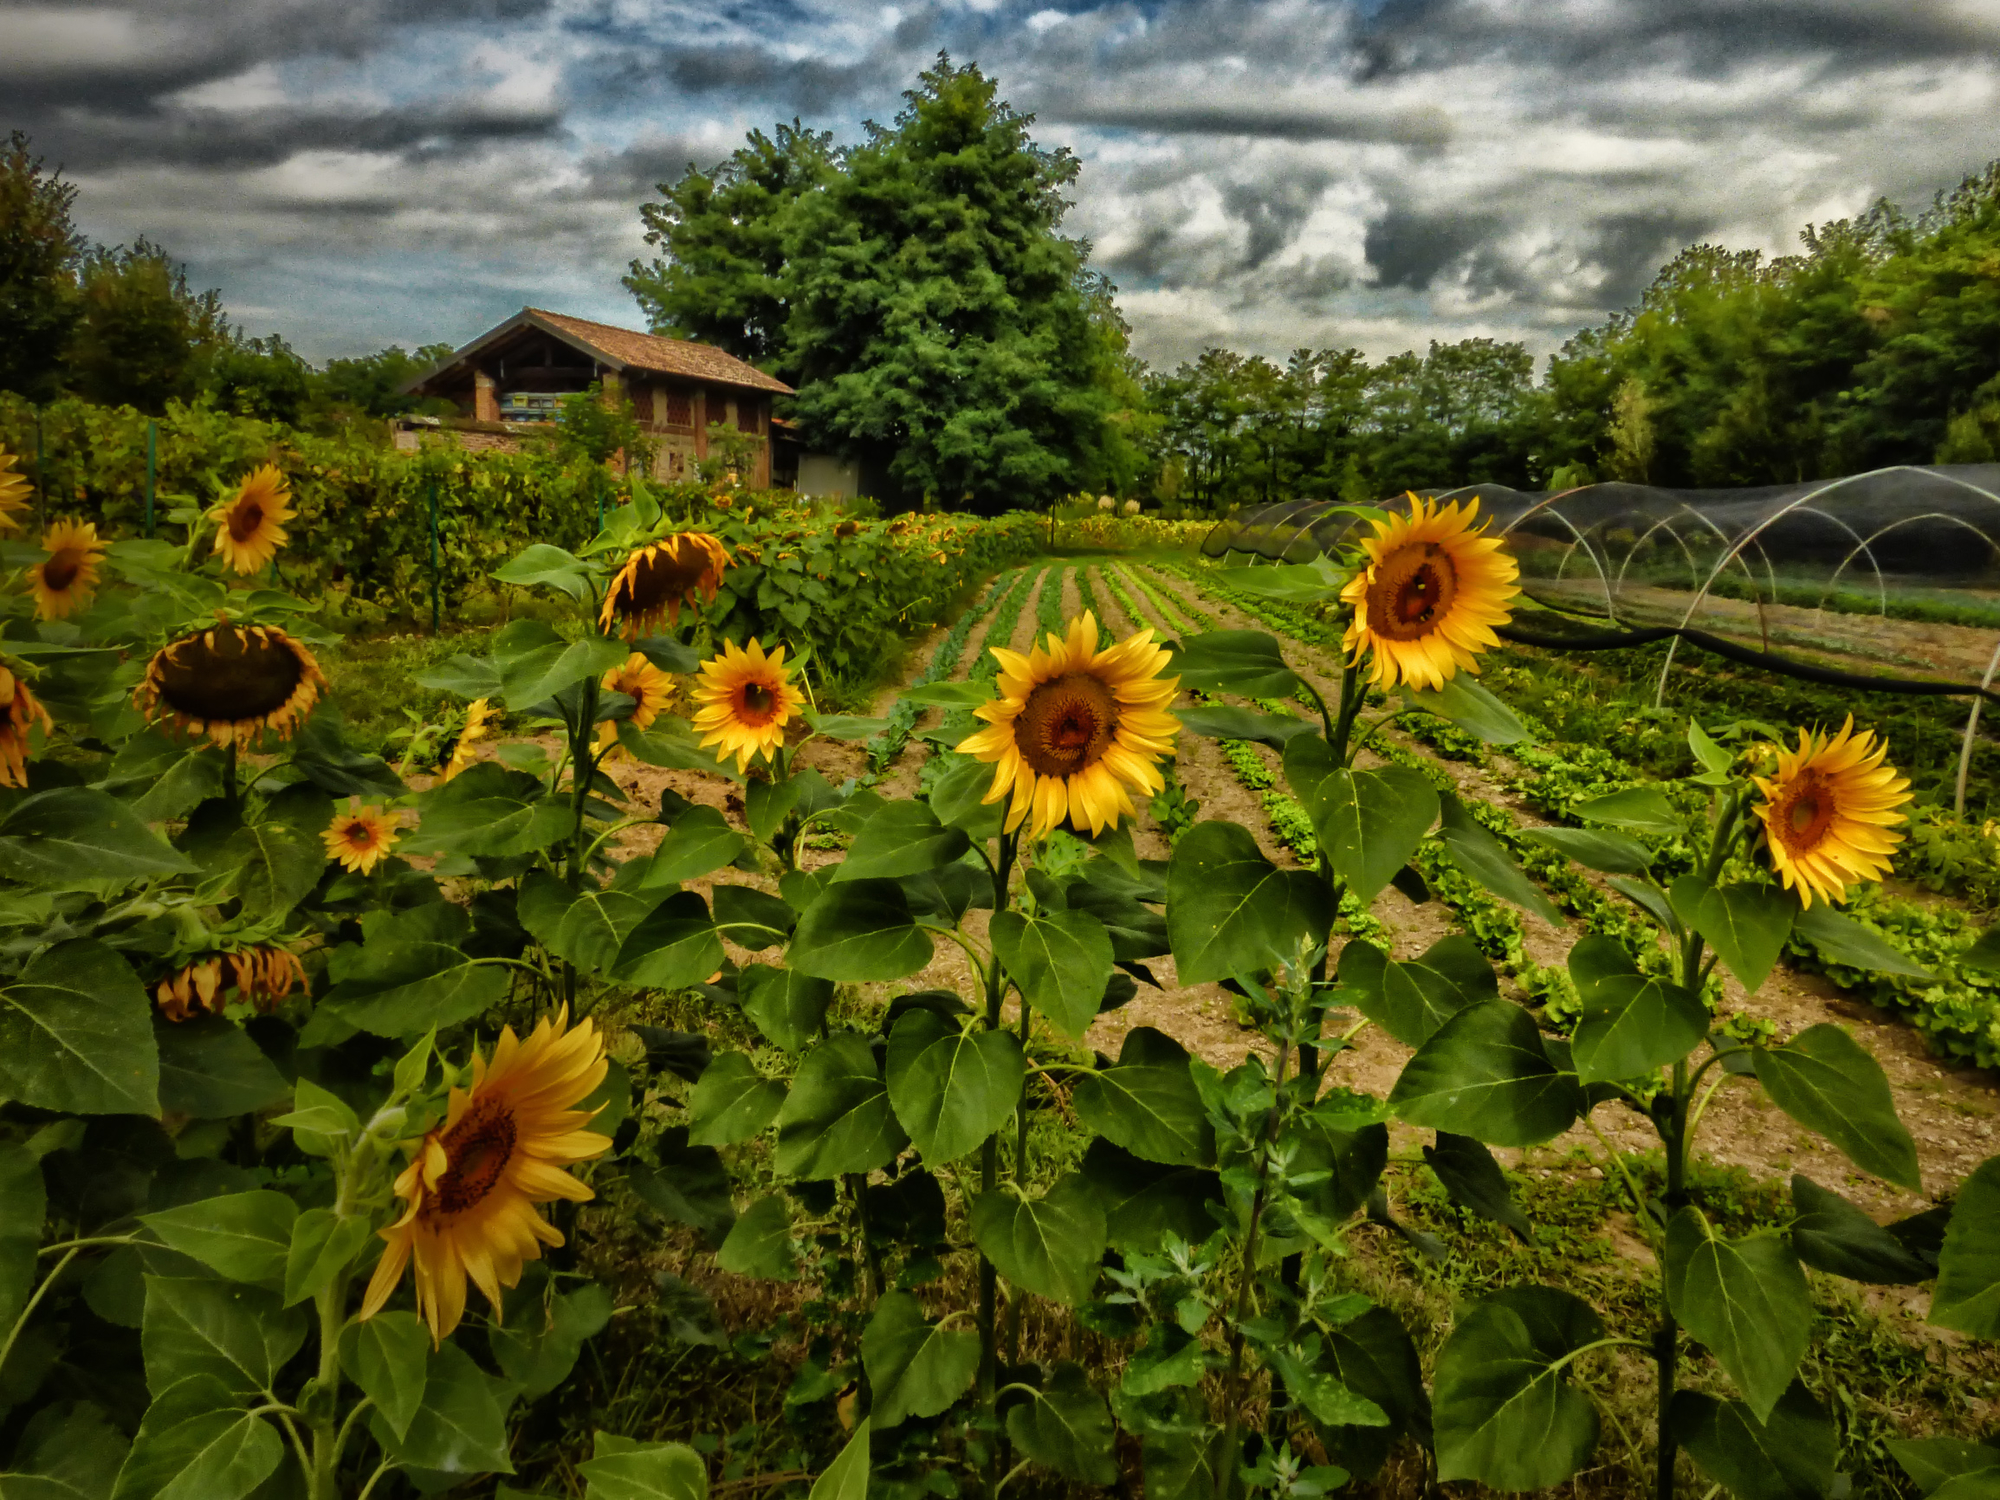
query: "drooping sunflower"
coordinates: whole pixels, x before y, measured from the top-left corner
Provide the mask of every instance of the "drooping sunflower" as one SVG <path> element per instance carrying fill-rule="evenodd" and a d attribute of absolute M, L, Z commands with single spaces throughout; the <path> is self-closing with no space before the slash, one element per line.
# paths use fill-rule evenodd
<path fill-rule="evenodd" d="M 595 1194 L 564 1168 L 600 1155 L 613 1144 L 608 1137 L 585 1129 L 595 1114 L 574 1108 L 598 1086 L 607 1070 L 602 1040 L 589 1019 L 567 1029 L 567 1010 L 542 1020 L 524 1043 L 504 1028 L 490 1063 L 474 1052 L 470 1087 L 451 1089 L 445 1119 L 417 1144 L 412 1161 L 396 1180 L 395 1191 L 406 1202 L 402 1217 L 379 1232 L 387 1246 L 369 1284 L 360 1316 L 365 1320 L 380 1310 L 413 1262 L 417 1308 L 440 1343 L 463 1318 L 468 1277 L 486 1295 L 499 1321 L 503 1289 L 517 1285 L 525 1261 L 540 1259 L 542 1245 L 561 1246 L 564 1237 L 535 1208 L 557 1199 L 588 1201 Z"/>
<path fill-rule="evenodd" d="M 642 653 L 634 652 L 619 666 L 605 673 L 601 684 L 604 690 L 621 693 L 634 698 L 636 703 L 629 720 L 637 729 L 647 729 L 672 701 L 674 690 L 671 676 L 658 668 Z M 614 720 L 601 723 L 597 750 L 601 755 L 617 742 L 618 726 Z"/>
<path fill-rule="evenodd" d="M 287 739 L 315 705 L 328 682 L 307 647 L 276 627 L 220 624 L 178 639 L 153 656 L 133 701 L 152 720 L 168 720 L 192 734 L 205 734 L 219 746 L 250 742 L 268 728 Z"/>
<path fill-rule="evenodd" d="M 721 654 L 701 664 L 699 682 L 692 691 L 700 706 L 691 723 L 704 736 L 698 743 L 700 748 L 715 748 L 718 762 L 736 756 L 739 772 L 745 772 L 753 755 L 774 756 L 783 743 L 785 727 L 804 704 L 804 694 L 792 684 L 784 664 L 785 647 L 780 645 L 767 655 L 754 637 L 745 649 L 727 641 Z"/>
<path fill-rule="evenodd" d="M 1831 904 L 1843 901 L 1851 883 L 1879 881 L 1890 869 L 1890 857 L 1905 835 L 1896 827 L 1907 819 L 1901 808 L 1912 800 L 1909 781 L 1885 762 L 1887 747 L 1870 729 L 1855 733 L 1851 714 L 1833 736 L 1800 734 L 1796 750 L 1778 750 L 1773 776 L 1751 778 L 1767 800 L 1753 809 L 1761 823 L 1774 871 L 1808 909 L 1815 896 Z"/>
<path fill-rule="evenodd" d="M 239 575 L 251 575 L 268 565 L 289 538 L 282 524 L 296 513 L 289 506 L 290 493 L 287 480 L 275 465 L 266 464 L 246 477 L 233 498 L 220 502 L 208 512 L 208 520 L 217 527 L 213 552 Z"/>
<path fill-rule="evenodd" d="M 25 476 L 17 472 L 18 457 L 0 446 L 0 536 L 21 529 L 23 523 L 17 518 L 29 509 L 31 487 Z"/>
<path fill-rule="evenodd" d="M 636 639 L 656 629 L 661 622 L 676 623 L 682 606 L 715 600 L 724 570 L 733 564 L 720 540 L 702 532 L 683 532 L 632 552 L 614 577 L 604 599 L 599 626 L 608 634 L 619 621 L 626 639 Z"/>
<path fill-rule="evenodd" d="M 1354 662 L 1371 654 L 1370 681 L 1383 689 L 1405 682 L 1420 689 L 1436 690 L 1459 671 L 1478 672 L 1477 652 L 1499 644 L 1493 628 L 1509 619 L 1519 569 L 1500 539 L 1474 527 L 1479 501 L 1441 505 L 1410 495 L 1408 514 L 1377 523 L 1362 545 L 1370 561 L 1344 588 L 1341 597 L 1355 611 L 1342 643 Z"/>
<path fill-rule="evenodd" d="M 398 832 L 390 815 L 380 806 L 361 804 L 358 798 L 350 798 L 348 811 L 337 813 L 322 836 L 330 856 L 350 872 L 368 875 L 388 855 L 398 838 Z"/>
<path fill-rule="evenodd" d="M 0 664 L 0 787 L 25 787 L 27 783 L 26 759 L 32 730 L 39 724 L 45 733 L 51 729 L 52 722 L 46 710 L 35 698 L 24 681 L 10 668 Z"/>
<path fill-rule="evenodd" d="M 465 723 L 459 734 L 441 774 L 441 782 L 448 782 L 473 764 L 477 758 L 473 746 L 491 733 L 491 722 L 496 716 L 487 698 L 482 697 L 471 702 L 467 707 Z"/>
<path fill-rule="evenodd" d="M 1159 676 L 1170 657 L 1147 628 L 1104 650 L 1097 649 L 1098 624 L 1089 610 L 1071 622 L 1066 639 L 1052 632 L 1026 656 L 1004 648 L 990 648 L 1000 667 L 997 698 L 974 711 L 989 724 L 955 748 L 998 767 L 984 803 L 1012 795 L 1005 825 L 1010 832 L 1029 818 L 1029 834 L 1036 838 L 1070 820 L 1096 834 L 1137 813 L 1129 793 L 1156 794 L 1166 786 L 1156 762 L 1171 751 L 1181 723 L 1167 709 L 1178 690 L 1178 679 Z"/>
<path fill-rule="evenodd" d="M 37 619 L 46 620 L 62 619 L 86 606 L 96 586 L 98 565 L 106 549 L 98 537 L 93 523 L 71 519 L 55 521 L 45 532 L 41 547 L 50 556 L 28 570 L 28 581 L 35 600 Z"/>
<path fill-rule="evenodd" d="M 309 985 L 299 958 L 289 950 L 272 944 L 255 944 L 191 961 L 160 982 L 155 993 L 162 1013 L 169 1021 L 182 1022 L 203 1010 L 220 1015 L 226 1007 L 226 993 L 233 988 L 239 999 L 253 1005 L 261 1015 L 276 1009 L 295 987 L 304 990 Z"/>

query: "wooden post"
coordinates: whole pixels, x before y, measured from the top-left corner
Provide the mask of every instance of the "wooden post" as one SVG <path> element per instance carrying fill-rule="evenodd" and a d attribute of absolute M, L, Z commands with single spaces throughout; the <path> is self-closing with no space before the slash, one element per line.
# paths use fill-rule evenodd
<path fill-rule="evenodd" d="M 148 421 L 144 531 L 144 536 L 149 539 L 153 536 L 155 505 L 157 421 Z"/>

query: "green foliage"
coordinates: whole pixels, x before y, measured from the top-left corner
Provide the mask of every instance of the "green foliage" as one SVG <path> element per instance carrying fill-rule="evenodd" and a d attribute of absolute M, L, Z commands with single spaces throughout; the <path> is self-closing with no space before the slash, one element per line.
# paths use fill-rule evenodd
<path fill-rule="evenodd" d="M 43 160 L 31 154 L 29 138 L 16 129 L 0 152 L 0 369 L 0 390 L 35 400 L 46 400 L 59 387 L 59 365 L 80 312 L 75 289 L 75 273 L 84 253 L 84 241 L 72 222 L 71 213 L 78 189 L 56 173 L 45 172 Z"/>

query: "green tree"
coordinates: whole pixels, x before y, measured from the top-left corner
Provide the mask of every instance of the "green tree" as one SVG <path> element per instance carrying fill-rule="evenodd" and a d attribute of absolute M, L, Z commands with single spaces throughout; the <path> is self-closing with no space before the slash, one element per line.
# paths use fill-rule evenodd
<path fill-rule="evenodd" d="M 84 262 L 81 279 L 82 314 L 69 351 L 69 383 L 80 396 L 103 405 L 129 405 L 154 416 L 162 413 L 169 399 L 188 399 L 202 388 L 211 359 L 231 342 L 218 291 L 194 293 L 183 269 L 160 247 L 142 238 L 129 247 L 97 248 Z"/>
<path fill-rule="evenodd" d="M 889 129 L 878 127 L 820 192 L 800 197 L 792 222 L 787 366 L 801 388 L 792 410 L 808 443 L 857 457 L 905 504 L 927 497 L 988 512 L 1047 501 L 1104 469 L 1105 423 L 1116 401 L 1103 326 L 1093 322 L 1084 244 L 1057 233 L 1079 165 L 1066 149 L 1043 151 L 1029 137 L 1030 118 L 997 99 L 996 85 L 974 66 L 956 67 L 942 53 Z"/>
<path fill-rule="evenodd" d="M 61 380 L 60 364 L 79 314 L 75 276 L 86 246 L 69 217 L 78 190 L 57 173 L 44 172 L 43 159 L 32 155 L 28 136 L 15 130 L 0 153 L 0 388 L 41 402 L 56 394 Z"/>
<path fill-rule="evenodd" d="M 710 343 L 773 372 L 787 373 L 785 327 L 789 311 L 788 240 L 798 199 L 821 190 L 839 166 L 830 132 L 809 132 L 796 120 L 789 126 L 777 126 L 774 139 L 757 130 L 727 160 L 705 172 L 690 164 L 678 182 L 658 184 L 661 201 L 641 206 L 646 242 L 663 250 L 652 262 L 632 261 L 624 283 L 638 299 L 654 332 Z"/>
<path fill-rule="evenodd" d="M 329 360 L 316 379 L 316 401 L 324 408 L 379 418 L 396 416 L 419 409 L 426 403 L 404 392 L 403 387 L 456 353 L 453 345 L 440 343 L 422 346 L 413 352 L 394 345 L 370 355 Z M 455 410 L 448 401 L 439 404 L 449 410 Z"/>
<path fill-rule="evenodd" d="M 205 386 L 219 407 L 246 416 L 293 425 L 302 423 L 315 394 L 316 379 L 310 365 L 277 334 L 262 338 L 234 337 L 213 350 L 207 364 Z"/>

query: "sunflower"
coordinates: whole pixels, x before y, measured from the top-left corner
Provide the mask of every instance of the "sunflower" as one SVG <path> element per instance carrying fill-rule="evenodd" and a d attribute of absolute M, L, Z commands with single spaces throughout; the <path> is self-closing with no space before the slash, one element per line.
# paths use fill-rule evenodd
<path fill-rule="evenodd" d="M 16 517 L 28 510 L 31 487 L 26 477 L 17 472 L 18 457 L 0 447 L 0 535 L 21 529 L 21 523 Z"/>
<path fill-rule="evenodd" d="M 38 723 L 46 734 L 52 727 L 50 716 L 12 669 L 0 664 L 0 787 L 25 787 L 27 783 L 26 757 L 31 733 Z"/>
<path fill-rule="evenodd" d="M 328 683 L 308 649 L 277 627 L 220 624 L 178 639 L 153 656 L 132 701 L 152 720 L 168 720 L 193 734 L 205 733 L 220 746 L 249 742 L 267 728 L 287 738 L 312 709 Z"/>
<path fill-rule="evenodd" d="M 1442 506 L 1411 495 L 1409 514 L 1377 523 L 1362 545 L 1370 561 L 1345 587 L 1340 598 L 1354 608 L 1342 645 L 1357 663 L 1364 652 L 1373 651 L 1372 683 L 1386 689 L 1404 681 L 1420 689 L 1438 689 L 1460 670 L 1477 673 L 1476 652 L 1499 644 L 1493 628 L 1509 619 L 1519 570 L 1500 540 L 1473 529 L 1479 501 Z"/>
<path fill-rule="evenodd" d="M 621 619 L 627 640 L 649 633 L 663 621 L 676 624 L 682 605 L 715 600 L 723 572 L 732 563 L 720 540 L 704 533 L 684 531 L 631 553 L 607 590 L 599 622 L 606 633 Z"/>
<path fill-rule="evenodd" d="M 224 1012 L 226 991 L 233 988 L 240 1000 L 252 1004 L 261 1015 L 276 1009 L 296 986 L 303 991 L 309 986 L 300 959 L 285 948 L 267 944 L 259 944 L 215 954 L 188 963 L 157 985 L 156 996 L 162 1013 L 171 1021 L 182 1022 L 203 1010 L 217 1014 Z"/>
<path fill-rule="evenodd" d="M 726 641 L 722 654 L 703 663 L 693 696 L 702 706 L 693 717 L 693 728 L 704 732 L 700 748 L 717 747 L 718 762 L 735 755 L 740 773 L 746 772 L 753 754 L 772 756 L 783 743 L 785 726 L 805 702 L 803 693 L 791 684 L 784 665 L 785 647 L 781 645 L 767 655 L 754 637 L 745 649 Z"/>
<path fill-rule="evenodd" d="M 553 1019 L 544 1018 L 524 1043 L 504 1028 L 490 1064 L 475 1051 L 469 1089 L 452 1088 L 444 1120 L 416 1145 L 414 1157 L 395 1182 L 395 1192 L 407 1202 L 401 1217 L 379 1232 L 387 1246 L 368 1286 L 360 1316 L 365 1320 L 380 1311 L 414 1259 L 417 1307 L 438 1341 L 453 1331 L 463 1316 L 468 1276 L 485 1294 L 499 1321 L 503 1288 L 517 1285 L 524 1262 L 541 1258 L 541 1245 L 560 1246 L 564 1238 L 534 1207 L 558 1199 L 586 1202 L 595 1194 L 563 1168 L 609 1150 L 611 1139 L 583 1128 L 595 1114 L 573 1108 L 599 1085 L 607 1071 L 602 1040 L 589 1019 L 568 1030 L 566 1008 Z"/>
<path fill-rule="evenodd" d="M 274 465 L 266 464 L 245 478 L 234 498 L 217 503 L 208 513 L 208 519 L 218 527 L 213 552 L 239 575 L 252 575 L 268 564 L 289 539 L 282 523 L 293 517 L 288 482 Z"/>
<path fill-rule="evenodd" d="M 29 585 L 35 598 L 37 619 L 59 620 L 84 607 L 96 586 L 98 565 L 105 552 L 105 544 L 98 539 L 94 524 L 73 519 L 54 522 L 43 535 L 42 548 L 50 556 L 28 570 Z"/>
<path fill-rule="evenodd" d="M 1129 790 L 1154 795 L 1166 786 L 1156 761 L 1170 752 L 1181 724 L 1167 709 L 1178 689 L 1178 679 L 1159 677 L 1169 658 L 1148 628 L 1100 652 L 1095 615 L 1089 610 L 1070 623 L 1066 640 L 1052 633 L 1027 656 L 996 646 L 991 653 L 1000 664 L 998 698 L 974 710 L 989 725 L 957 745 L 958 751 L 998 765 L 984 803 L 1013 794 L 1005 825 L 1010 832 L 1032 813 L 1030 835 L 1038 837 L 1071 819 L 1097 833 L 1136 813 Z"/>
<path fill-rule="evenodd" d="M 328 854 L 350 872 L 367 875 L 386 857 L 399 837 L 392 818 L 381 807 L 361 804 L 358 798 L 350 798 L 348 812 L 336 814 L 323 835 Z"/>
<path fill-rule="evenodd" d="M 1884 762 L 1887 748 L 1870 730 L 1854 733 L 1852 715 L 1831 738 L 1800 731 L 1797 749 L 1778 752 L 1773 776 L 1752 778 L 1767 800 L 1756 808 L 1774 869 L 1786 887 L 1795 890 L 1807 909 L 1816 895 L 1831 904 L 1843 901 L 1850 882 L 1880 880 L 1890 868 L 1890 856 L 1905 836 L 1894 828 L 1907 820 L 1900 808 L 1912 800 L 1908 780 Z"/>
<path fill-rule="evenodd" d="M 601 684 L 604 690 L 624 694 L 637 700 L 629 721 L 638 729 L 647 729 L 672 700 L 674 691 L 671 676 L 655 666 L 641 653 L 633 652 L 623 664 L 605 673 Z M 614 720 L 601 723 L 597 752 L 601 755 L 617 742 L 618 726 Z"/>
<path fill-rule="evenodd" d="M 485 696 L 468 704 L 465 721 L 441 774 L 441 781 L 448 782 L 474 763 L 477 758 L 472 748 L 475 743 L 490 736 L 491 722 L 496 716 Z"/>

